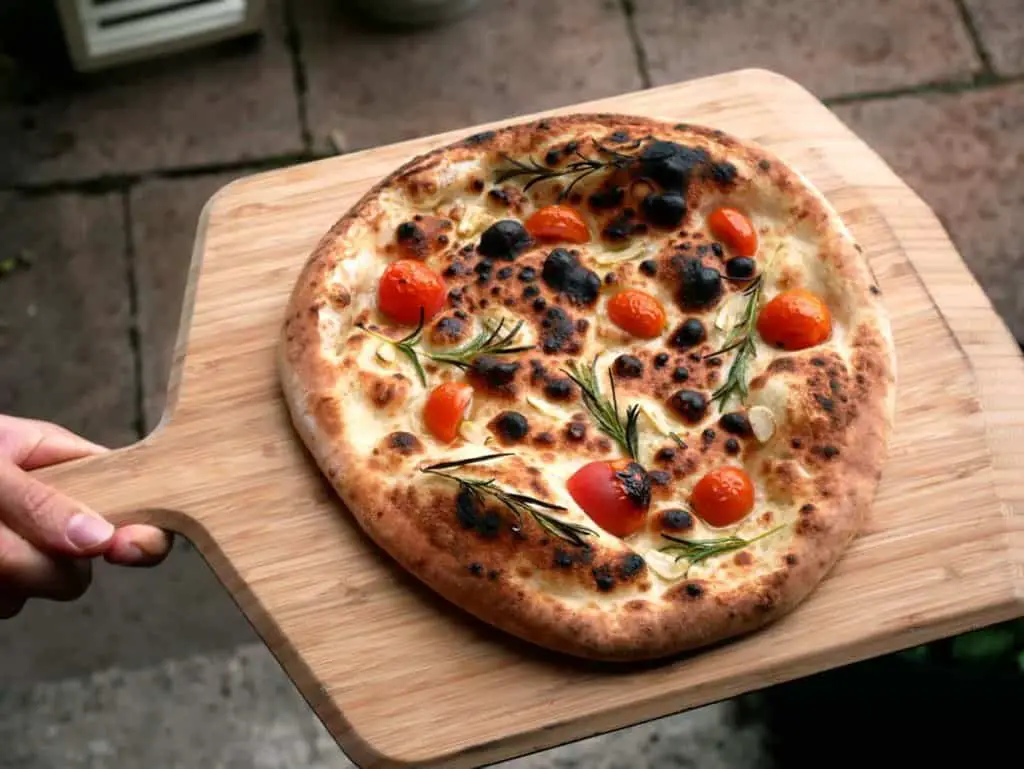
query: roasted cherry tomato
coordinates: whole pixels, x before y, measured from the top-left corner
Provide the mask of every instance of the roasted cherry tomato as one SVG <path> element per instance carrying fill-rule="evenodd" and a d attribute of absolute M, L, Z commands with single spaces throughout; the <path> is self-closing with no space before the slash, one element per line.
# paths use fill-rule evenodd
<path fill-rule="evenodd" d="M 617 294 L 609 301 L 607 309 L 609 319 L 616 325 L 633 335 L 642 338 L 653 338 L 660 335 L 666 325 L 666 314 L 662 305 L 658 299 L 648 293 L 634 289 L 626 289 Z"/>
<path fill-rule="evenodd" d="M 752 482 L 746 472 L 736 466 L 723 466 L 709 472 L 700 479 L 693 489 L 690 500 L 693 511 L 703 520 L 710 525 L 716 527 L 728 526 L 741 520 L 752 511 L 754 500 L 754 490 Z"/>
<path fill-rule="evenodd" d="M 533 238 L 578 243 L 587 242 L 590 238 L 590 233 L 585 221 L 579 212 L 569 206 L 561 205 L 550 205 L 539 209 L 528 218 L 525 224 L 527 230 Z"/>
<path fill-rule="evenodd" d="M 743 256 L 750 257 L 754 256 L 757 250 L 758 242 L 757 234 L 751 221 L 746 215 L 734 208 L 723 207 L 714 211 L 708 219 L 708 225 L 714 237 L 728 246 L 735 256 Z"/>
<path fill-rule="evenodd" d="M 831 333 L 831 314 L 825 303 L 816 295 L 804 289 L 794 289 L 780 293 L 767 303 L 760 311 L 757 323 L 758 332 L 767 344 L 788 351 L 804 349 L 821 343 L 828 339 Z"/>
<path fill-rule="evenodd" d="M 422 309 L 425 321 L 442 309 L 446 296 L 446 288 L 443 278 L 418 260 L 400 259 L 388 265 L 384 271 L 378 286 L 378 305 L 380 310 L 396 322 L 411 325 L 418 323 Z"/>
<path fill-rule="evenodd" d="M 568 479 L 567 488 L 570 494 L 583 511 L 600 527 L 614 536 L 625 537 L 637 531 L 645 522 L 651 495 L 650 480 L 642 466 L 628 460 L 613 461 L 595 461 L 584 465 Z"/>
<path fill-rule="evenodd" d="M 445 443 L 451 443 L 457 437 L 460 426 L 472 401 L 473 389 L 468 383 L 449 381 L 434 388 L 428 396 L 424 409 L 424 421 L 429 431 L 439 440 Z"/>

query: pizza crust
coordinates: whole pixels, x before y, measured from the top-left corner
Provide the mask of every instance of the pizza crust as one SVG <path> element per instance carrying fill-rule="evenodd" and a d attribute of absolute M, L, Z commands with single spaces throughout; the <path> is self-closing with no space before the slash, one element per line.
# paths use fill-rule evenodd
<path fill-rule="evenodd" d="M 788 613 L 818 585 L 861 528 L 884 465 L 894 412 L 895 360 L 887 316 L 860 248 L 822 195 L 797 173 L 762 148 L 710 129 L 621 115 L 571 115 L 487 132 L 413 159 L 374 186 L 324 236 L 303 267 L 288 303 L 278 358 L 283 393 L 300 438 L 359 526 L 394 560 L 441 595 L 482 620 L 530 642 L 584 658 L 623 661 L 660 658 L 751 632 Z M 354 326 L 372 319 L 376 280 L 388 259 L 380 257 L 398 222 L 419 211 L 456 213 L 476 177 L 489 182 L 496 158 L 534 156 L 550 147 L 612 132 L 663 139 L 701 148 L 738 169 L 738 180 L 727 197 L 715 189 L 697 190 L 685 226 L 697 230 L 710 205 L 727 198 L 758 210 L 758 224 L 779 228 L 789 247 L 766 291 L 766 299 L 783 286 L 809 283 L 825 296 L 838 322 L 836 335 L 822 346 L 792 354 L 759 348 L 748 403 L 770 409 L 777 427 L 768 443 L 746 440 L 741 458 L 724 455 L 721 434 L 701 449 L 699 435 L 718 418 L 714 408 L 700 425 L 684 427 L 694 444 L 667 461 L 649 465 L 674 477 L 669 489 L 655 489 L 650 528 L 627 543 L 598 529 L 583 550 L 550 536 L 527 516 L 518 536 L 505 527 L 496 538 L 456 517 L 456 483 L 419 472 L 431 463 L 507 450 L 516 456 L 461 469 L 460 474 L 487 479 L 567 508 L 566 519 L 588 523 L 564 487 L 563 463 L 622 455 L 589 424 L 585 448 L 571 447 L 559 432 L 552 448 L 536 442 L 511 448 L 465 443 L 449 448 L 429 439 L 418 416 L 426 392 L 399 356 L 391 364 L 376 358 L 380 343 Z M 672 567 L 650 552 L 659 540 L 656 510 L 681 507 L 700 470 L 725 462 L 742 464 L 755 479 L 759 503 L 749 518 L 726 533 L 750 538 L 780 525 L 785 528 L 739 552 L 703 562 L 675 580 L 660 575 Z M 514 407 L 554 432 L 583 407 L 550 400 L 523 376 L 511 397 L 484 399 L 485 424 L 501 409 Z M 502 214 L 478 207 L 454 224 L 452 239 L 476 242 L 480 228 L 503 215 L 522 218 L 533 205 L 512 183 Z M 615 344 L 615 330 L 606 328 L 600 304 L 583 312 L 591 322 L 575 355 L 557 354 L 552 359 L 589 358 L 600 344 Z M 649 455 L 668 441 L 656 427 L 672 417 L 653 397 L 644 431 Z M 608 270 L 639 281 L 634 260 L 616 265 L 610 251 Z M 541 341 L 544 329 L 532 320 L 523 329 L 529 343 Z M 723 536 L 695 520 L 685 536 Z M 643 400 L 654 379 L 639 382 L 630 396 Z M 433 382 L 460 373 L 431 366 Z M 550 413 L 530 409 L 526 396 L 550 407 Z M 706 318 L 709 331 L 720 308 Z"/>

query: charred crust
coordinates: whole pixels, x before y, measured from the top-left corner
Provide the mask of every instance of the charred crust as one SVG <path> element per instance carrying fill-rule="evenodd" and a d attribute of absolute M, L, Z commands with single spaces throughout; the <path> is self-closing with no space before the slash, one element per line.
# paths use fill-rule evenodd
<path fill-rule="evenodd" d="M 592 573 L 598 590 L 602 592 L 609 592 L 615 587 L 615 580 L 608 565 L 602 565 L 592 569 Z"/>
<path fill-rule="evenodd" d="M 601 283 L 596 273 L 582 265 L 575 254 L 563 248 L 555 248 L 546 256 L 542 270 L 542 279 L 556 293 L 566 296 L 571 303 L 586 306 L 592 305 L 597 299 Z"/>
<path fill-rule="evenodd" d="M 496 132 L 492 130 L 485 131 L 473 134 L 465 138 L 462 143 L 464 146 L 473 147 L 488 143 L 497 136 Z"/>
<path fill-rule="evenodd" d="M 575 331 L 575 325 L 571 317 L 561 307 L 549 307 L 541 323 L 541 345 L 544 352 L 549 354 L 559 352 L 568 347 L 573 338 Z"/>
<path fill-rule="evenodd" d="M 471 575 L 478 577 L 482 577 L 485 572 L 484 566 L 478 562 L 473 562 L 469 564 L 468 569 Z"/>
<path fill-rule="evenodd" d="M 472 530 L 485 539 L 496 539 L 500 533 L 501 527 L 501 517 L 494 511 L 486 508 L 483 504 L 479 495 L 470 489 L 463 486 L 457 493 L 455 503 L 455 510 L 457 521 L 464 530 Z"/>
<path fill-rule="evenodd" d="M 630 462 L 624 469 L 615 473 L 616 477 L 620 482 L 628 500 L 636 507 L 642 509 L 649 507 L 651 499 L 651 484 L 649 476 L 643 466 L 635 462 Z"/>

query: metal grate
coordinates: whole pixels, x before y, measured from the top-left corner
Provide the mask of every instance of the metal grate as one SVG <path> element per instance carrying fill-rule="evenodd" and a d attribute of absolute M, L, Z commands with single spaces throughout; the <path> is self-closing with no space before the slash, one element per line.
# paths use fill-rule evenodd
<path fill-rule="evenodd" d="M 258 28 L 263 2 L 251 0 L 61 0 L 61 14 L 73 59 L 80 69 L 93 69 L 106 64 L 151 56 L 254 31 Z"/>

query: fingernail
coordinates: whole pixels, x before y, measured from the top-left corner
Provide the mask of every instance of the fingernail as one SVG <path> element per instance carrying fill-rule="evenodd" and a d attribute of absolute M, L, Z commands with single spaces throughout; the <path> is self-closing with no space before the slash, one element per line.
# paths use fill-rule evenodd
<path fill-rule="evenodd" d="M 103 519 L 91 514 L 78 513 L 70 521 L 66 530 L 66 537 L 74 546 L 80 549 L 89 549 L 102 544 L 107 541 L 114 535 L 115 527 Z"/>
<path fill-rule="evenodd" d="M 151 557 L 146 553 L 137 545 L 133 543 L 129 543 L 120 547 L 117 553 L 119 560 L 125 563 L 142 563 L 148 561 Z"/>

